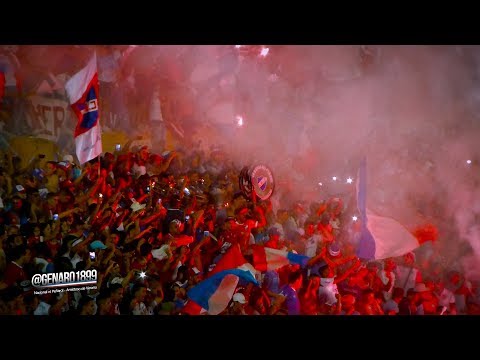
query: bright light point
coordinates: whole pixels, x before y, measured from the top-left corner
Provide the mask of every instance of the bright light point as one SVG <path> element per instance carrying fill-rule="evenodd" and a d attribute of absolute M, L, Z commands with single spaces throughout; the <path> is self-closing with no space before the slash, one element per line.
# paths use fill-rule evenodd
<path fill-rule="evenodd" d="M 242 45 L 235 45 L 235 49 L 236 48 L 238 49 L 242 47 Z"/>
<path fill-rule="evenodd" d="M 243 126 L 243 118 L 242 116 L 238 116 L 236 117 L 237 121 L 237 126 L 239 126 L 239 127 Z"/>
<path fill-rule="evenodd" d="M 468 163 L 466 164 L 471 164 L 472 161 L 470 160 L 465 161 Z"/>
<path fill-rule="evenodd" d="M 318 184 L 319 186 L 323 186 L 322 182 L 319 182 Z"/>
<path fill-rule="evenodd" d="M 335 177 L 334 175 L 332 178 L 333 181 L 336 181 L 337 179 L 336 175 Z"/>
<path fill-rule="evenodd" d="M 143 279 L 144 278 L 146 277 L 146 272 L 143 271 L 139 273 L 139 277 Z"/>
<path fill-rule="evenodd" d="M 264 57 L 266 57 L 269 52 L 269 48 L 262 48 L 260 55 Z"/>
<path fill-rule="evenodd" d="M 353 179 L 349 177 L 347 180 L 347 183 L 350 184 L 353 182 Z"/>
<path fill-rule="evenodd" d="M 353 216 L 352 219 L 355 223 L 358 219 L 357 216 Z"/>

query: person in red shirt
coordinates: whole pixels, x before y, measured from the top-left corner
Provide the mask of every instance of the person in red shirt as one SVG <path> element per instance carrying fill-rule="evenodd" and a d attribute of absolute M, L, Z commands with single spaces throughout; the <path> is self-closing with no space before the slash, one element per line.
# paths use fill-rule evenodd
<path fill-rule="evenodd" d="M 333 228 L 331 224 L 330 225 L 330 220 L 328 216 L 324 214 L 321 219 L 317 226 L 319 234 L 322 236 L 322 242 L 326 244 L 328 244 L 332 243 L 335 239 L 333 232 Z"/>
<path fill-rule="evenodd" d="M 428 288 L 424 283 L 417 283 L 414 288 L 415 294 L 416 315 L 435 315 L 437 310 L 438 304 L 438 300 L 434 297 L 432 293 L 432 289 Z M 429 285 L 433 287 L 433 283 Z"/>
<path fill-rule="evenodd" d="M 34 245 L 38 243 L 43 242 L 43 238 L 41 235 L 41 230 L 39 225 L 36 225 L 33 229 L 33 231 L 30 235 L 27 240 L 27 243 L 29 247 L 33 247 Z"/>
<path fill-rule="evenodd" d="M 299 296 L 300 300 L 301 308 L 301 313 L 305 315 L 318 315 L 318 290 L 320 286 L 320 277 L 315 274 L 311 274 L 308 280 L 308 285 L 300 290 Z"/>
<path fill-rule="evenodd" d="M 373 289 L 367 289 L 362 292 L 361 300 L 359 304 L 358 309 L 361 315 L 384 315 L 384 312 L 380 305 L 378 300 L 375 296 Z"/>
<path fill-rule="evenodd" d="M 270 307 L 271 306 L 271 302 L 265 290 L 259 287 L 254 287 L 248 299 L 249 305 L 245 309 L 247 315 L 267 315 Z"/>
<path fill-rule="evenodd" d="M 264 218 L 259 219 L 261 220 L 253 219 L 250 215 L 249 209 L 247 207 L 244 207 L 236 209 L 236 216 L 235 220 L 231 220 L 228 224 L 229 229 L 225 237 L 226 241 L 234 244 L 239 243 L 243 253 L 245 252 L 249 244 L 250 236 L 252 229 L 254 229 L 263 226 L 266 222 Z M 261 217 L 257 211 L 256 212 L 260 218 Z"/>
<path fill-rule="evenodd" d="M 464 276 L 456 271 L 454 271 L 449 274 L 449 282 L 448 286 L 450 291 L 454 293 L 457 310 L 459 314 L 466 314 L 466 301 L 468 297 L 472 295 L 471 286 L 470 282 L 468 282 Z"/>
<path fill-rule="evenodd" d="M 288 279 L 290 275 L 290 273 L 301 270 L 300 269 L 300 265 L 296 264 L 287 264 L 277 269 L 277 271 L 279 275 L 279 285 L 282 286 L 288 284 Z"/>
<path fill-rule="evenodd" d="M 29 249 L 22 245 L 14 248 L 9 252 L 12 259 L 7 265 L 5 271 L 4 277 L 2 282 L 0 282 L 0 290 L 17 284 L 19 285 L 22 281 L 27 280 L 27 276 L 23 270 L 23 266 L 29 262 L 31 258 L 31 253 Z"/>
<path fill-rule="evenodd" d="M 184 225 L 180 220 L 176 219 L 175 219 L 170 222 L 169 227 L 169 232 L 166 236 L 166 240 L 172 240 L 174 246 L 179 247 L 185 245 L 187 245 L 193 242 L 193 237 L 188 235 L 182 234 L 184 230 Z"/>
<path fill-rule="evenodd" d="M 269 228 L 268 235 L 269 239 L 265 244 L 264 246 L 267 247 L 277 249 L 281 248 L 280 247 L 280 237 L 281 235 L 278 229 L 276 228 L 271 228 L 270 230 Z"/>

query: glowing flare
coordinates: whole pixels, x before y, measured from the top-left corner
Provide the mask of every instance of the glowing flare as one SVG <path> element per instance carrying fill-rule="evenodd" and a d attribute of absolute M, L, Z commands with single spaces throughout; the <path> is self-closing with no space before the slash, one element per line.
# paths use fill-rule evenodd
<path fill-rule="evenodd" d="M 262 48 L 262 49 L 260 53 L 261 56 L 266 57 L 269 52 L 269 48 Z"/>
<path fill-rule="evenodd" d="M 236 117 L 237 121 L 237 126 L 239 126 L 239 127 L 243 126 L 243 118 L 242 116 L 238 116 Z"/>
<path fill-rule="evenodd" d="M 336 175 L 335 177 L 334 175 L 332 178 L 333 181 L 336 181 L 337 179 Z"/>
<path fill-rule="evenodd" d="M 468 163 L 466 164 L 471 164 L 473 162 L 470 160 L 465 161 Z"/>
<path fill-rule="evenodd" d="M 352 219 L 355 223 L 358 219 L 357 216 L 353 216 Z"/>
<path fill-rule="evenodd" d="M 347 183 L 350 184 L 353 182 L 353 179 L 349 177 L 347 180 Z"/>
<path fill-rule="evenodd" d="M 235 49 L 236 48 L 238 49 L 242 47 L 242 45 L 235 45 Z"/>
<path fill-rule="evenodd" d="M 146 277 L 146 272 L 143 271 L 139 273 L 139 277 L 143 279 L 144 278 Z"/>
<path fill-rule="evenodd" d="M 321 182 L 318 183 L 319 186 L 323 186 L 323 183 Z"/>

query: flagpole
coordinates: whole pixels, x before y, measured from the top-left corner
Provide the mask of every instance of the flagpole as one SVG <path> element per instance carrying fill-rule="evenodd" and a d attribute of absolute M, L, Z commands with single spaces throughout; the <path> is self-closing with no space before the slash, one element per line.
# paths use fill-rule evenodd
<path fill-rule="evenodd" d="M 100 178 L 101 172 L 101 163 L 100 158 L 101 154 L 99 154 L 98 157 L 98 178 Z M 100 141 L 102 141 L 101 134 L 100 120 L 100 116 L 98 117 L 98 121 L 100 136 Z M 95 58 L 96 66 L 98 66 L 97 61 L 96 51 L 94 49 L 93 57 Z M 99 94 L 96 95 L 99 97 Z M 99 113 L 100 115 L 100 110 Z"/>

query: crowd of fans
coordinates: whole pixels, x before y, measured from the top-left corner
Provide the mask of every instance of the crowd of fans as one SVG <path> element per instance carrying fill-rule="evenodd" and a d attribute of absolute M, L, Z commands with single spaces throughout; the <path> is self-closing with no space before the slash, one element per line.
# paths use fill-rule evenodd
<path fill-rule="evenodd" d="M 307 255 L 310 259 L 305 267 L 290 265 L 257 274 L 259 286 L 240 284 L 222 315 L 428 315 L 480 314 L 480 301 L 477 284 L 468 280 L 459 272 L 451 271 L 434 262 L 422 261 L 422 267 L 413 252 L 399 258 L 376 261 L 361 260 L 354 255 L 359 233 L 359 222 L 352 222 L 347 199 L 332 198 L 310 203 L 298 202 L 275 208 L 270 200 L 262 201 L 255 197 L 247 198 L 239 189 L 238 176 L 241 168 L 227 161 L 225 154 L 214 149 L 209 153 L 173 151 L 155 155 L 146 147 L 132 148 L 127 143 L 123 149 L 78 166 L 71 155 L 65 155 L 61 161 L 50 161 L 39 153 L 24 169 L 20 158 L 6 150 L 0 170 L 0 314 L 27 315 L 188 315 L 188 290 L 205 279 L 230 247 L 238 246 L 247 261 L 252 261 L 252 246 L 264 246 Z M 32 276 L 39 273 L 89 270 L 97 269 L 98 283 L 87 290 L 36 294 L 31 282 Z"/>

